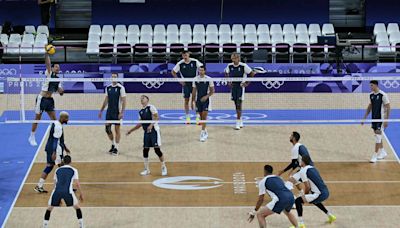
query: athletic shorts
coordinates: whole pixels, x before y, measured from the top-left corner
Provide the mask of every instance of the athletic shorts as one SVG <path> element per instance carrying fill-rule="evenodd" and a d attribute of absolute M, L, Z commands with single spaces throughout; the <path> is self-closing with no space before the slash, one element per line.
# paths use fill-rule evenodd
<path fill-rule="evenodd" d="M 204 102 L 199 101 L 201 100 L 196 101 L 196 112 L 202 113 L 200 112 L 208 111 L 209 107 L 209 99 L 208 99 Z"/>
<path fill-rule="evenodd" d="M 64 201 L 67 207 L 73 206 L 78 204 L 78 202 L 79 202 L 74 193 L 64 192 L 53 191 L 49 200 L 48 203 L 49 206 L 52 206 L 56 207 L 60 206 L 61 200 L 65 200 Z"/>
<path fill-rule="evenodd" d="M 328 199 L 329 195 L 329 192 L 323 192 L 321 193 L 316 193 L 306 194 L 305 197 L 307 201 L 308 202 L 314 204 L 316 204 L 321 203 L 327 199 Z"/>
<path fill-rule="evenodd" d="M 46 149 L 46 155 L 47 163 L 50 164 L 56 165 L 61 164 L 63 158 L 64 152 L 63 154 L 64 150 L 60 145 L 58 145 L 56 151 L 56 160 L 53 161 L 52 158 L 53 151 L 47 151 Z"/>
<path fill-rule="evenodd" d="M 373 122 L 372 121 L 371 126 L 374 131 L 379 130 L 381 130 L 382 126 L 382 122 Z"/>
<path fill-rule="evenodd" d="M 106 120 L 120 120 L 118 116 L 119 116 L 119 111 L 113 111 L 107 110 L 106 115 Z M 118 125 L 120 124 L 116 124 L 114 125 Z"/>
<path fill-rule="evenodd" d="M 150 133 L 144 132 L 144 144 L 143 146 L 144 148 L 159 147 L 161 146 L 161 138 L 160 131 L 153 128 L 151 132 Z"/>
<path fill-rule="evenodd" d="M 183 97 L 186 98 L 190 98 L 190 96 L 192 92 L 193 86 L 191 82 L 187 83 L 189 82 L 185 82 L 185 83 L 182 89 Z"/>
<path fill-rule="evenodd" d="M 287 212 L 289 212 L 292 208 L 295 202 L 293 195 L 294 194 L 287 194 L 287 195 L 284 199 L 280 199 L 277 201 L 272 201 L 267 204 L 266 207 L 276 213 L 279 214 L 284 210 Z"/>
<path fill-rule="evenodd" d="M 244 93 L 243 95 L 244 90 L 243 87 L 240 86 L 240 83 L 239 85 L 233 84 L 231 90 L 231 100 L 234 101 L 244 100 L 243 97 Z"/>
<path fill-rule="evenodd" d="M 35 106 L 35 112 L 36 114 L 40 114 L 44 112 L 51 112 L 55 110 L 54 100 L 51 96 L 50 98 L 43 97 L 40 95 L 38 95 L 36 99 Z"/>

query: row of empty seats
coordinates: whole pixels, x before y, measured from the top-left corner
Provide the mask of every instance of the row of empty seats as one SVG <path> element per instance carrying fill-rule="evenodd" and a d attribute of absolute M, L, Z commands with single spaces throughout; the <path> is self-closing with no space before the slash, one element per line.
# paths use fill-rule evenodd
<path fill-rule="evenodd" d="M 100 36 L 107 35 L 115 36 L 118 35 L 126 37 L 133 34 L 141 37 L 142 35 L 147 36 L 166 36 L 170 35 L 187 36 L 201 35 L 205 36 L 212 35 L 216 35 L 220 36 L 225 35 L 233 36 L 236 34 L 248 35 L 246 34 L 258 34 L 256 35 L 267 34 L 271 35 L 280 34 L 290 34 L 292 33 L 297 35 L 306 33 L 310 35 L 316 34 L 317 35 L 330 35 L 335 33 L 334 28 L 332 24 L 323 24 L 322 27 L 318 24 L 312 24 L 308 25 L 304 24 L 284 24 L 283 26 L 280 24 L 258 24 L 260 25 L 252 24 L 247 24 L 243 26 L 242 24 L 233 24 L 232 26 L 228 24 L 222 24 L 218 26 L 217 24 L 210 24 L 206 25 L 200 24 L 195 24 L 193 27 L 188 24 L 183 24 L 179 26 L 176 24 L 170 24 L 166 26 L 162 24 L 158 24 L 154 26 L 147 24 L 142 25 L 130 25 L 127 27 L 124 25 L 115 25 L 115 29 L 113 25 L 105 25 L 102 27 L 99 25 L 91 25 L 89 31 L 89 35 L 96 35 Z"/>
<path fill-rule="evenodd" d="M 139 45 L 142 46 L 149 45 L 149 52 L 152 52 L 151 46 L 161 46 L 165 45 L 167 53 L 171 51 L 169 47 L 178 44 L 186 46 L 190 44 L 202 45 L 207 44 L 215 44 L 220 46 L 218 51 L 223 52 L 223 45 L 237 45 L 236 51 L 241 52 L 239 46 L 243 44 L 250 44 L 254 45 L 261 44 L 274 44 L 285 43 L 291 45 L 298 43 L 304 44 L 317 43 L 317 37 L 321 35 L 334 35 L 335 31 L 332 24 L 326 24 L 322 25 L 322 31 L 320 24 L 311 24 L 308 26 L 305 24 L 285 24 L 282 26 L 279 24 L 261 24 L 257 25 L 253 24 L 248 24 L 244 25 L 238 24 L 231 25 L 227 24 L 222 24 L 219 26 L 212 24 L 207 25 L 199 24 L 192 26 L 188 24 L 177 25 L 173 24 L 166 26 L 159 24 L 153 27 L 150 25 L 130 25 L 127 27 L 123 25 L 111 26 L 113 25 L 104 25 L 102 28 L 98 25 L 92 25 L 89 30 L 88 46 L 87 51 L 88 54 L 95 54 L 99 52 L 98 46 L 105 48 L 110 47 L 112 43 L 116 53 L 118 45 L 131 46 Z"/>
<path fill-rule="evenodd" d="M 388 55 L 386 54 L 392 55 L 400 49 L 396 46 L 400 46 L 400 34 L 399 25 L 396 23 L 389 23 L 387 26 L 383 23 L 376 23 L 374 26 L 374 30 L 373 30 L 375 37 L 375 42 L 378 46 L 378 55 Z"/>
<path fill-rule="evenodd" d="M 23 35 L 17 34 L 9 34 L 11 35 L 4 34 L 0 34 L 0 41 L 5 48 L 4 53 L 15 55 L 22 54 L 44 54 L 45 50 L 44 48 L 48 42 L 49 30 L 47 26 L 42 25 L 37 27 L 37 29 L 33 26 L 25 26 L 25 30 Z"/>

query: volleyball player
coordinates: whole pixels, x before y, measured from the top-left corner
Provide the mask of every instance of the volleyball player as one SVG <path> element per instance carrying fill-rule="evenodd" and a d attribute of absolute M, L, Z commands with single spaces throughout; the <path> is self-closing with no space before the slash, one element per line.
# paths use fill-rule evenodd
<path fill-rule="evenodd" d="M 258 185 L 259 191 L 259 197 L 255 209 L 249 213 L 248 221 L 251 222 L 257 214 L 258 223 L 260 228 L 266 228 L 266 223 L 265 218 L 275 213 L 279 214 L 283 211 L 293 226 L 291 227 L 297 227 L 297 221 L 294 215 L 290 211 L 294 203 L 294 196 L 292 192 L 286 187 L 283 181 L 280 177 L 273 175 L 273 167 L 269 165 L 264 165 L 264 178 L 260 181 Z M 271 197 L 271 201 L 265 207 L 261 207 L 264 200 L 264 196 L 267 192 L 270 197 Z"/>
<path fill-rule="evenodd" d="M 381 90 L 380 90 L 378 81 L 372 80 L 370 83 L 370 87 L 372 92 L 370 94 L 370 103 L 367 108 L 363 119 L 364 121 L 368 116 L 371 111 L 373 116 L 371 116 L 373 120 L 385 120 L 389 119 L 390 112 L 391 108 L 389 99 L 387 94 Z M 379 159 L 384 159 L 387 155 L 387 154 L 383 146 L 382 135 L 383 131 L 388 125 L 388 121 L 383 121 L 381 122 L 372 122 L 372 128 L 374 132 L 375 136 L 375 152 L 372 157 L 370 161 L 371 163 L 375 163 Z M 365 124 L 363 120 L 362 122 L 361 124 Z"/>
<path fill-rule="evenodd" d="M 303 194 L 295 200 L 296 208 L 298 214 L 299 220 L 299 228 L 305 228 L 304 222 L 302 217 L 303 215 L 303 204 L 307 202 L 316 206 L 328 216 L 328 224 L 333 222 L 337 219 L 333 214 L 328 211 L 322 203 L 329 198 L 329 191 L 327 187 L 316 168 L 312 166 L 312 162 L 310 156 L 304 155 L 301 162 L 301 169 L 300 173 L 301 179 L 304 184 L 304 194 Z"/>
<path fill-rule="evenodd" d="M 67 124 L 69 119 L 69 115 L 66 111 L 62 111 L 59 116 L 59 120 L 51 125 L 51 126 L 48 138 L 45 149 L 47 157 L 47 164 L 45 168 L 42 173 L 38 183 L 34 190 L 39 193 L 47 193 L 43 186 L 48 175 L 54 167 L 54 165 L 58 165 L 58 166 L 62 165 L 62 161 L 64 154 L 64 149 L 69 155 L 70 151 L 66 146 L 64 142 L 63 124 Z"/>
<path fill-rule="evenodd" d="M 72 207 L 76 210 L 76 214 L 79 222 L 80 228 L 84 227 L 82 212 L 80 207 L 79 202 L 74 193 L 73 185 L 75 185 L 78 193 L 79 191 L 79 198 L 82 202 L 84 199 L 79 180 L 78 170 L 71 166 L 71 157 L 67 154 L 63 159 L 63 165 L 55 171 L 54 180 L 55 187 L 48 202 L 48 207 L 45 214 L 43 224 L 43 228 L 47 228 L 50 218 L 51 213 L 54 207 L 59 207 L 62 199 L 64 201 L 67 207 Z"/>
<path fill-rule="evenodd" d="M 249 83 L 244 81 L 247 76 L 253 77 L 255 74 L 251 68 L 247 64 L 240 62 L 240 55 L 237 53 L 233 53 L 231 56 L 232 63 L 228 64 L 225 70 L 225 76 L 233 78 L 243 78 L 242 82 L 232 82 L 228 84 L 231 88 L 231 100 L 234 101 L 236 111 L 237 119 L 235 129 L 240 130 L 244 126 L 241 115 L 242 115 L 242 105 L 244 100 L 244 96 L 245 88 Z"/>
<path fill-rule="evenodd" d="M 105 88 L 105 98 L 103 102 L 102 106 L 98 115 L 99 119 L 101 119 L 103 110 L 107 107 L 106 120 L 117 121 L 123 119 L 125 109 L 126 105 L 126 94 L 124 86 L 117 82 L 118 74 L 116 73 L 112 73 L 112 83 Z M 108 137 L 112 144 L 109 152 L 113 155 L 118 155 L 119 144 L 120 140 L 120 123 L 114 123 L 115 138 L 112 131 L 112 123 L 105 123 L 105 130 Z"/>
<path fill-rule="evenodd" d="M 199 60 L 192 58 L 190 58 L 190 52 L 188 51 L 183 51 L 182 54 L 182 60 L 181 60 L 176 64 L 171 73 L 172 73 L 173 77 L 178 78 L 177 73 L 179 72 L 182 78 L 192 78 L 196 77 L 198 70 L 199 67 L 203 65 Z M 184 106 L 186 118 L 186 124 L 190 124 L 191 118 L 190 120 L 189 107 L 189 103 L 190 97 L 192 90 L 192 82 L 179 82 L 182 86 L 183 95 L 184 99 Z M 198 122 L 200 118 L 199 115 L 196 115 L 196 122 Z"/>
<path fill-rule="evenodd" d="M 160 149 L 161 143 L 161 137 L 160 130 L 159 126 L 157 122 L 159 120 L 158 111 L 154 105 L 149 104 L 149 97 L 145 95 L 141 95 L 141 100 L 142 108 L 139 112 L 139 119 L 145 121 L 156 121 L 149 123 L 140 123 L 126 133 L 127 136 L 136 130 L 142 127 L 144 131 L 144 141 L 143 150 L 144 166 L 144 170 L 139 174 L 143 176 L 150 175 L 150 170 L 148 158 L 150 148 L 154 148 L 154 150 L 158 157 L 161 163 L 161 170 L 162 176 L 167 176 L 167 168 L 165 162 L 164 156 Z"/>
<path fill-rule="evenodd" d="M 196 112 L 199 113 L 201 120 L 207 120 L 208 111 L 209 105 L 209 98 L 215 93 L 214 85 L 213 81 L 210 81 L 211 77 L 206 75 L 206 70 L 204 66 L 199 66 L 199 75 L 195 77 L 195 81 L 193 83 L 192 97 L 191 108 L 196 107 Z M 204 122 L 200 125 L 202 125 L 202 130 L 200 136 L 200 141 L 203 142 L 208 138 L 208 133 L 206 129 L 206 123 Z"/>
<path fill-rule="evenodd" d="M 62 96 L 64 92 L 60 82 L 53 82 L 45 81 L 42 86 L 41 91 L 36 98 L 35 107 L 35 120 L 41 120 L 42 115 L 43 111 L 47 113 L 51 120 L 56 120 L 55 108 L 54 101 L 53 96 L 52 98 L 53 93 L 58 92 Z M 45 57 L 45 61 L 46 69 L 45 74 L 46 78 L 59 78 L 58 73 L 60 72 L 60 68 L 59 64 L 52 64 L 49 55 L 46 51 Z M 37 122 L 32 124 L 31 132 L 30 136 L 28 140 L 31 146 L 38 146 L 35 138 L 35 134 L 38 124 Z"/>
<path fill-rule="evenodd" d="M 278 175 L 279 176 L 286 172 L 290 170 L 289 175 L 290 176 L 289 181 L 290 181 L 296 186 L 298 190 L 302 190 L 301 189 L 299 185 L 301 183 L 300 170 L 300 165 L 302 156 L 310 156 L 307 148 L 299 142 L 300 138 L 300 134 L 295 131 L 291 134 L 290 138 L 290 142 L 291 142 L 293 146 L 291 152 L 291 163 L 284 169 L 279 172 Z M 291 175 L 296 169 L 297 171 L 293 176 Z M 314 164 L 311 159 L 311 165 L 313 166 Z"/>

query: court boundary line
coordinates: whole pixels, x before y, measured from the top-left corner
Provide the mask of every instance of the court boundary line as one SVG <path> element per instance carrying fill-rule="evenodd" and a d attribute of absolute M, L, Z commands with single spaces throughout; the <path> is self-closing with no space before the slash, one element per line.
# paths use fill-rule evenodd
<path fill-rule="evenodd" d="M 50 126 L 52 125 L 48 125 L 47 129 L 46 129 L 45 133 L 42 138 L 40 143 L 38 146 L 34 156 L 26 173 L 21 183 L 18 191 L 9 209 L 1 227 L 4 227 L 8 220 L 10 216 L 18 199 L 23 188 L 28 177 L 31 172 L 33 166 L 41 148 L 45 140 L 44 140 L 45 138 L 48 134 L 50 130 Z"/>
<path fill-rule="evenodd" d="M 124 181 L 120 182 L 80 182 L 81 185 L 144 185 L 153 184 L 153 181 Z M 332 184 L 380 184 L 378 183 L 395 184 L 400 183 L 400 181 L 380 180 L 363 181 L 359 181 L 355 180 L 356 181 L 325 181 L 325 183 Z M 179 181 L 181 182 L 176 182 L 176 184 L 229 184 L 234 184 L 238 182 L 230 181 L 211 181 L 207 182 L 203 181 L 196 182 L 184 181 Z M 240 182 L 240 183 L 249 184 L 257 184 L 257 181 L 248 181 L 244 182 Z M 33 185 L 38 183 L 33 182 L 29 182 L 27 183 L 23 183 L 27 185 Z M 263 178 L 261 177 L 254 177 L 261 180 Z M 52 183 L 46 183 L 46 185 L 52 185 Z M 167 176 L 163 178 L 174 177 L 172 176 Z M 163 177 L 158 178 L 162 180 Z"/>
<path fill-rule="evenodd" d="M 239 161 L 229 160 L 225 161 L 205 160 L 201 160 L 193 161 L 195 160 L 188 161 L 179 160 L 175 161 L 166 161 L 167 165 L 169 163 L 264 163 L 262 164 L 269 163 L 288 163 L 288 161 L 278 161 L 274 160 L 266 161 Z M 364 159 L 366 160 L 342 160 L 326 161 L 322 161 L 314 160 L 315 163 L 367 163 L 372 165 L 377 164 L 375 163 L 370 163 L 368 159 Z M 143 163 L 143 161 L 116 161 L 118 160 L 107 161 L 101 160 L 103 161 L 73 161 L 73 163 Z M 388 163 L 393 162 L 397 163 L 399 161 L 397 160 L 392 159 L 388 160 L 387 159 L 383 160 L 379 160 L 377 163 Z M 47 163 L 43 161 L 38 161 L 34 163 L 36 163 L 40 164 L 41 163 Z M 149 161 L 149 163 L 159 163 L 159 161 Z"/>
<path fill-rule="evenodd" d="M 216 208 L 229 209 L 227 208 L 239 209 L 243 208 L 244 209 L 254 208 L 254 204 L 250 206 L 197 206 L 199 207 L 191 206 L 180 206 L 182 207 L 176 206 L 142 206 L 144 207 L 138 206 L 131 206 L 133 207 L 123 206 L 119 207 L 113 206 L 98 206 L 100 207 L 86 206 L 88 207 L 83 206 L 82 208 L 93 209 L 106 209 L 110 208 L 119 209 L 153 209 L 166 209 L 164 208 L 173 209 L 211 209 Z M 327 205 L 327 207 L 334 208 L 379 208 L 383 207 L 390 208 L 400 208 L 400 205 L 340 205 L 342 206 L 336 205 L 330 205 L 332 206 Z M 48 208 L 43 206 L 36 207 L 28 206 L 30 207 L 19 206 L 14 208 L 23 209 L 29 209 L 44 208 Z M 313 208 L 316 206 L 310 205 L 303 205 L 303 207 L 308 207 Z M 60 207 L 60 208 L 69 210 L 71 208 L 64 207 Z"/>
<path fill-rule="evenodd" d="M 391 149 L 394 155 L 397 160 L 397 161 L 400 165 L 400 160 L 398 156 L 396 151 L 392 145 L 389 139 L 389 138 L 384 131 L 382 131 L 383 135 L 385 138 L 388 144 L 388 145 Z"/>

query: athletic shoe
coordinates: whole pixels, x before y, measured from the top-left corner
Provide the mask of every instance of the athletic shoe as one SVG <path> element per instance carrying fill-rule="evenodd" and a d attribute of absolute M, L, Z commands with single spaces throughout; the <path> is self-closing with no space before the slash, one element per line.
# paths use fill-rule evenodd
<path fill-rule="evenodd" d="M 376 163 L 378 158 L 377 152 L 376 154 L 375 152 L 370 160 L 370 163 Z"/>
<path fill-rule="evenodd" d="M 334 223 L 332 222 L 336 221 L 336 216 L 332 215 L 329 215 L 328 218 L 328 223 Z"/>
<path fill-rule="evenodd" d="M 200 117 L 197 116 L 196 119 L 196 125 L 200 125 Z"/>
<path fill-rule="evenodd" d="M 37 192 L 40 193 L 47 193 L 49 192 L 42 187 L 37 186 L 33 189 Z"/>
<path fill-rule="evenodd" d="M 306 228 L 305 224 L 300 222 L 298 224 L 298 228 Z"/>
<path fill-rule="evenodd" d="M 243 128 L 244 127 L 243 120 L 240 120 L 240 125 L 239 123 L 240 128 Z"/>
<path fill-rule="evenodd" d="M 379 160 L 383 159 L 387 156 L 387 152 L 383 149 L 378 153 L 377 158 Z"/>
<path fill-rule="evenodd" d="M 151 171 L 150 173 L 150 170 L 147 169 L 143 170 L 140 174 L 141 176 L 145 176 L 150 175 Z"/>
<path fill-rule="evenodd" d="M 28 140 L 31 146 L 37 146 L 37 141 L 36 143 L 35 135 L 31 135 Z"/>
<path fill-rule="evenodd" d="M 201 131 L 200 137 L 200 141 L 203 142 L 205 141 L 205 137 L 203 136 L 205 136 L 205 132 L 203 131 Z"/>
<path fill-rule="evenodd" d="M 167 167 L 163 165 L 161 168 L 162 177 L 163 176 L 167 176 L 168 172 L 167 171 Z"/>
<path fill-rule="evenodd" d="M 235 131 L 236 130 L 240 130 L 241 129 L 240 125 L 240 121 L 236 121 Z"/>
<path fill-rule="evenodd" d="M 208 139 L 208 132 L 206 131 L 204 131 L 204 138 L 207 139 Z"/>
<path fill-rule="evenodd" d="M 115 147 L 116 146 L 112 145 L 110 150 L 107 152 L 112 153 L 113 153 L 115 149 Z"/>
<path fill-rule="evenodd" d="M 191 121 L 190 116 L 187 116 L 186 119 L 186 124 L 190 124 Z"/>
<path fill-rule="evenodd" d="M 114 148 L 113 152 L 112 150 L 112 155 L 115 156 L 119 155 L 118 149 Z"/>

